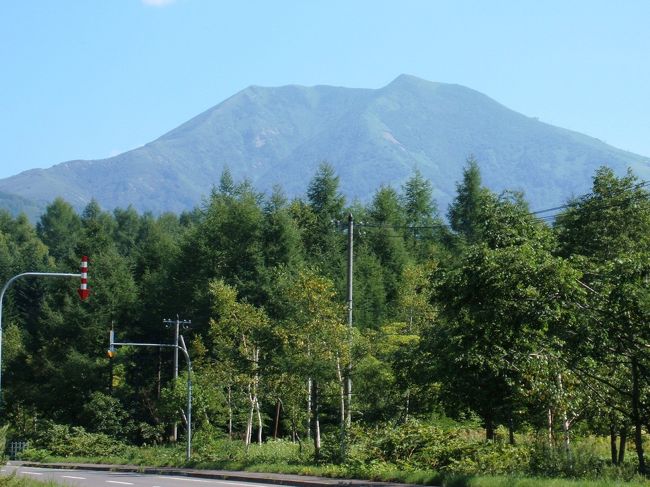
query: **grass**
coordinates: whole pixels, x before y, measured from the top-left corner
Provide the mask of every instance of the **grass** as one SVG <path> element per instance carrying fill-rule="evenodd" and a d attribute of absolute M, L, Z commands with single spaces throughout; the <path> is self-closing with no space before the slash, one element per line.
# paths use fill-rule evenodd
<path fill-rule="evenodd" d="M 578 480 L 537 478 L 519 477 L 501 477 L 479 476 L 470 478 L 458 479 L 458 483 L 450 483 L 444 482 L 442 487 L 545 487 L 646 487 L 650 486 L 650 481 L 645 480 L 633 481 L 599 480 Z"/>
<path fill-rule="evenodd" d="M 7 476 L 0 476 L 0 487 L 52 487 L 59 486 L 54 482 L 50 481 L 42 482 L 28 478 L 20 477 L 13 475 Z"/>

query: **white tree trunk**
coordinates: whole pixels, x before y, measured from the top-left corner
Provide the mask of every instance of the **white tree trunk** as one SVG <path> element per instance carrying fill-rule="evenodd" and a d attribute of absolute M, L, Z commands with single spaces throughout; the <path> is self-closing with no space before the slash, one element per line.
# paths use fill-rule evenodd
<path fill-rule="evenodd" d="M 308 377 L 308 381 L 307 385 L 308 389 L 307 400 L 307 439 L 311 441 L 311 430 L 309 422 L 311 417 L 312 409 L 312 379 Z"/>

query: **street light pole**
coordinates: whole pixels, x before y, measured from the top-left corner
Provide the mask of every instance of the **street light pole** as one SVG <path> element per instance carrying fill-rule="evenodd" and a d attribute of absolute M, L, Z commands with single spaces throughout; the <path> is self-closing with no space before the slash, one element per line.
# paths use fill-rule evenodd
<path fill-rule="evenodd" d="M 192 419 L 192 383 L 191 379 L 192 369 L 190 357 L 184 340 L 182 336 L 180 336 L 181 345 L 173 344 L 140 343 L 130 342 L 114 342 L 114 331 L 111 329 L 109 336 L 109 353 L 114 353 L 114 346 L 126 346 L 149 347 L 164 347 L 182 351 L 186 359 L 188 372 L 187 387 L 187 392 L 188 396 L 187 403 L 187 414 L 186 418 L 187 424 L 187 436 L 186 459 L 189 461 L 191 457 L 191 447 L 192 427 L 191 423 Z"/>
<path fill-rule="evenodd" d="M 178 360 L 179 340 L 180 326 L 182 325 L 187 326 L 191 325 L 191 320 L 180 320 L 178 313 L 176 319 L 177 320 L 164 319 L 163 322 L 166 326 L 175 325 L 174 346 L 175 346 L 174 353 L 174 372 L 173 374 L 174 384 L 178 376 Z M 178 423 L 174 422 L 173 427 L 173 431 L 172 433 L 174 442 L 178 441 L 177 440 L 177 424 Z"/>

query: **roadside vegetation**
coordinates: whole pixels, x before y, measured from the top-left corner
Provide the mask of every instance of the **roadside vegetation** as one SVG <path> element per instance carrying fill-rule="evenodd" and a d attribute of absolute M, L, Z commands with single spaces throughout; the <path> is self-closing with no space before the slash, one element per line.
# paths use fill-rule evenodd
<path fill-rule="evenodd" d="M 436 207 L 431 186 L 418 172 L 400 188 L 380 187 L 368 203 L 346 203 L 338 190 L 338 179 L 328 164 L 321 164 L 303 198 L 287 202 L 279 188 L 271 195 L 260 195 L 248 182 L 233 182 L 228 170 L 201 207 L 181 215 L 139 215 L 131 208 L 105 212 L 93 201 L 79 215 L 65 200 L 54 200 L 35 227 L 25 218 L 0 213 L 0 276 L 4 281 L 23 271 L 75 271 L 81 255 L 90 255 L 89 283 L 93 292 L 88 302 L 78 303 L 72 280 L 22 279 L 6 295 L 3 312 L 3 391 L 9 438 L 30 441 L 22 458 L 43 461 L 54 459 L 271 471 L 449 485 L 612 485 L 643 485 L 647 469 L 644 449 L 650 416 L 650 191 L 631 173 L 619 177 L 604 167 L 594 175 L 592 191 L 546 213 L 532 212 L 519 192 L 492 193 L 482 185 L 478 163 L 470 158 L 445 219 Z M 193 321 L 181 331 L 192 358 L 192 459 L 185 460 L 187 373 L 182 356 L 177 379 L 173 379 L 170 349 L 122 347 L 105 356 L 111 327 L 120 341 L 170 344 L 175 333 L 162 322 L 177 317 Z M 354 216 L 352 327 L 347 314 L 349 214 Z M 172 424 L 178 423 L 178 437 L 173 439 Z"/>
<path fill-rule="evenodd" d="M 506 430 L 499 429 L 494 442 L 484 442 L 480 428 L 470 422 L 463 424 L 439 420 L 426 423 L 413 420 L 401 425 L 385 424 L 381 431 L 363 431 L 356 429 L 352 435 L 347 459 L 341 462 L 337 449 L 327 452 L 320 463 L 313 462 L 313 447 L 286 440 L 270 440 L 263 443 L 247 445 L 243 441 L 197 435 L 192 461 L 187 462 L 183 445 L 139 447 L 110 440 L 104 435 L 86 432 L 80 428 L 54 427 L 19 457 L 23 460 L 43 462 L 94 463 L 152 466 L 181 467 L 296 474 L 389 481 L 430 485 L 482 486 L 523 485 L 537 486 L 606 485 L 650 485 L 649 481 L 638 475 L 635 461 L 614 467 L 607 459 L 608 445 L 600 438 L 582 438 L 572 449 L 573 455 L 570 462 L 562 453 L 548 451 L 547 446 L 539 443 L 532 432 L 517 435 L 515 446 L 508 443 Z"/>

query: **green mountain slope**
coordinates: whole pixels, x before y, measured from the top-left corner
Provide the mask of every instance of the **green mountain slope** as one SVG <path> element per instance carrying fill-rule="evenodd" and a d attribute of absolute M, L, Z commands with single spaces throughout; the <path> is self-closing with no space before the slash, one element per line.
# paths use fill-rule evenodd
<path fill-rule="evenodd" d="M 429 82 L 404 74 L 382 89 L 354 89 L 323 86 L 249 87 L 147 145 L 106 160 L 64 162 L 48 169 L 32 170 L 0 181 L 0 190 L 43 204 L 60 195 L 77 207 L 82 207 L 94 196 L 104 208 L 132 205 L 140 210 L 181 211 L 199 203 L 217 182 L 226 165 L 236 179 L 248 178 L 260 190 L 269 191 L 274 184 L 281 184 L 290 196 L 303 194 L 318 164 L 326 159 L 340 174 L 342 191 L 350 198 L 368 199 L 381 184 L 401 185 L 417 168 L 432 181 L 443 213 L 454 194 L 466 158 L 472 153 L 480 163 L 485 183 L 494 190 L 513 189 L 524 190 L 533 208 L 552 206 L 587 190 L 596 167 L 606 164 L 621 173 L 629 166 L 642 178 L 650 178 L 650 161 L 644 157 L 622 151 L 593 138 L 558 128 L 514 112 L 482 94 L 462 86 Z"/>

